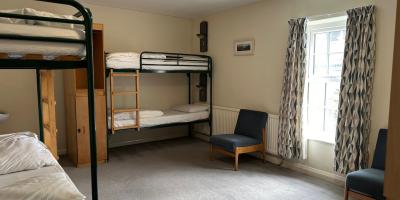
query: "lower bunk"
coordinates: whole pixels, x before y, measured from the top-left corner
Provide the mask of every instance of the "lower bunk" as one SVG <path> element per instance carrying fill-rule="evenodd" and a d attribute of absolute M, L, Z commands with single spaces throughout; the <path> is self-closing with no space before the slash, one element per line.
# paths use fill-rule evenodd
<path fill-rule="evenodd" d="M 0 199 L 14 200 L 37 199 L 72 200 L 87 199 L 77 188 L 44 144 L 37 138 L 36 134 L 29 132 L 21 132 L 3 135 L 0 135 Z"/>
<path fill-rule="evenodd" d="M 136 119 L 137 112 L 121 112 L 113 115 L 113 120 L 110 115 L 108 118 L 108 125 L 112 132 L 120 130 L 129 129 L 132 127 L 145 128 L 154 128 L 166 126 L 195 123 L 205 122 L 209 122 L 210 114 L 208 105 L 198 104 L 190 104 L 186 105 L 177 106 L 171 109 L 167 110 L 139 110 L 139 120 Z M 136 123 L 139 121 L 139 124 Z"/>

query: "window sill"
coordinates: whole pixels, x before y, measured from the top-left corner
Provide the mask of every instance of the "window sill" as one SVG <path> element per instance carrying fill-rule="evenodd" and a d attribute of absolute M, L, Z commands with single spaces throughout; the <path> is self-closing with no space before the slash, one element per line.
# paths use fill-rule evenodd
<path fill-rule="evenodd" d="M 321 142 L 326 143 L 332 145 L 333 145 L 335 144 L 335 140 L 331 138 L 312 135 L 309 135 L 311 136 L 307 136 L 305 139 L 308 141 L 309 140 Z"/>

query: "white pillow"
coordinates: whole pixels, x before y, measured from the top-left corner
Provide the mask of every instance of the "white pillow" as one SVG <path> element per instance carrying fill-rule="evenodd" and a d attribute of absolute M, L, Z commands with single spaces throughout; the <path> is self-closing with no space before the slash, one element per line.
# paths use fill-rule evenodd
<path fill-rule="evenodd" d="M 210 105 L 204 104 L 187 104 L 185 105 L 180 105 L 173 108 L 173 110 L 184 112 L 191 113 L 206 111 L 208 110 L 209 106 Z"/>
<path fill-rule="evenodd" d="M 22 132 L 20 133 L 16 133 L 4 135 L 0 135 L 0 175 L 5 174 L 16 172 L 36 169 L 47 166 L 53 166 L 57 164 L 57 162 L 50 152 L 43 143 L 38 140 L 36 134 L 29 132 Z"/>
<path fill-rule="evenodd" d="M 53 173 L 41 176 L 38 176 L 26 179 L 5 187 L 0 188 L 0 199 L 26 200 L 42 199 L 63 200 L 82 200 L 86 198 L 76 187 L 70 180 L 65 173 L 61 172 L 57 173 Z"/>

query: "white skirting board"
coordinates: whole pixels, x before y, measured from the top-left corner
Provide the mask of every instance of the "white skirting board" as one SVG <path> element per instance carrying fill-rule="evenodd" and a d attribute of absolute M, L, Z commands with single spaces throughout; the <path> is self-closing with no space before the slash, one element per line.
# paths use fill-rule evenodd
<path fill-rule="evenodd" d="M 314 168 L 304 164 L 296 162 L 288 161 L 283 161 L 283 164 L 281 159 L 275 156 L 269 155 L 268 155 L 266 159 L 269 162 L 280 166 L 286 168 L 305 174 L 325 180 L 337 185 L 342 186 L 346 185 L 345 184 L 345 177 L 342 175 L 335 174 L 334 172 L 329 172 Z"/>

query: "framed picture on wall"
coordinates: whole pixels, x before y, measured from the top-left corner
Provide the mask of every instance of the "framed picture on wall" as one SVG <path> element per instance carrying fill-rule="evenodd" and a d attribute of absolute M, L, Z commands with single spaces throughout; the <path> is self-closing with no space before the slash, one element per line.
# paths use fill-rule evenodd
<path fill-rule="evenodd" d="M 242 40 L 238 40 L 234 41 L 234 55 L 238 56 L 253 55 L 254 55 L 254 49 L 255 43 L 254 39 L 246 39 Z"/>

